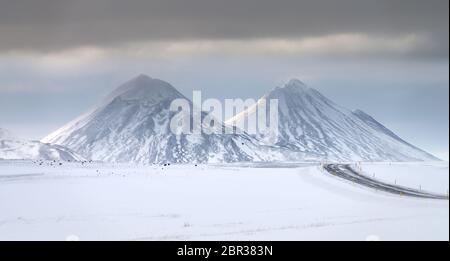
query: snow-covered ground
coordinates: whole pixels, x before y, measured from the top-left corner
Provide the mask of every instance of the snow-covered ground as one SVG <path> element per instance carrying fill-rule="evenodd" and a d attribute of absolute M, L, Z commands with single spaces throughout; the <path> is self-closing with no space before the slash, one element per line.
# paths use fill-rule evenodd
<path fill-rule="evenodd" d="M 362 163 L 361 168 L 362 172 L 367 175 L 378 179 L 390 183 L 409 187 L 433 192 L 441 194 L 447 194 L 449 189 L 449 162 L 442 162 L 422 163 L 424 162 L 398 163 Z"/>
<path fill-rule="evenodd" d="M 378 192 L 352 184 L 321 171 L 319 166 L 310 164 L 256 165 L 249 164 L 215 165 L 177 165 L 165 166 L 123 165 L 95 163 L 65 163 L 61 166 L 57 163 L 46 162 L 41 165 L 28 161 L 0 161 L 0 240 L 208 240 L 442 240 L 449 240 L 449 201 L 409 198 Z M 448 173 L 448 163 L 427 163 L 383 164 L 362 164 L 363 171 L 375 172 L 377 177 L 390 181 L 396 176 L 399 183 L 413 186 L 419 183 L 432 192 L 444 193 L 449 184 Z"/>

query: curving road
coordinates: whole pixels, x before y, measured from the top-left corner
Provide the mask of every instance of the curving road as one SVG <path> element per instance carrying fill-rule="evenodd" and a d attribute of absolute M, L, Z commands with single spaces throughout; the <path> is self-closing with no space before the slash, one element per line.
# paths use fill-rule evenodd
<path fill-rule="evenodd" d="M 366 176 L 357 172 L 348 164 L 324 164 L 324 169 L 328 172 L 333 175 L 356 183 L 367 187 L 386 192 L 393 194 L 422 198 L 440 199 L 449 200 L 447 195 L 436 194 L 429 192 L 423 191 L 401 186 L 389 184 Z"/>

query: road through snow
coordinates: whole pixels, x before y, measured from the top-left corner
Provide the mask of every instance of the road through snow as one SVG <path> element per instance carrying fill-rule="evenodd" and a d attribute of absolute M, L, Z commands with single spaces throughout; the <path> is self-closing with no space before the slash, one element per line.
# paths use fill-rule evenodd
<path fill-rule="evenodd" d="M 390 184 L 371 178 L 359 173 L 350 166 L 350 164 L 324 164 L 324 169 L 331 174 L 358 184 L 372 188 L 377 190 L 399 195 L 423 198 L 439 199 L 443 199 L 448 200 L 448 196 L 424 191 L 396 185 Z"/>

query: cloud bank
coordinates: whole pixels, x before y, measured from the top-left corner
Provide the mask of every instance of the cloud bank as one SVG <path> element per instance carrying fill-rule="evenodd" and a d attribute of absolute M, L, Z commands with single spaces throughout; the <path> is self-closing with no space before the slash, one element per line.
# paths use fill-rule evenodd
<path fill-rule="evenodd" d="M 304 43 L 313 39 L 330 37 L 334 40 L 348 40 L 343 38 L 351 36 L 366 35 L 370 38 L 384 39 L 391 42 L 403 37 L 419 37 L 427 39 L 419 51 L 434 57 L 448 57 L 448 12 L 449 2 L 445 0 L 407 0 L 342 0 L 338 1 L 320 0 L 282 0 L 278 1 L 260 0 L 230 0 L 226 1 L 206 0 L 131 0 L 127 1 L 111 0 L 81 0 L 69 2 L 54 0 L 15 1 L 3 1 L 0 10 L 0 52 L 10 52 L 21 50 L 44 52 L 90 46 L 104 48 L 146 42 L 202 42 L 243 41 L 248 40 L 256 42 L 263 41 L 253 39 L 272 39 L 276 42 L 289 41 L 281 46 L 283 50 L 288 48 L 290 39 L 301 39 Z M 402 49 L 399 44 L 396 49 Z"/>

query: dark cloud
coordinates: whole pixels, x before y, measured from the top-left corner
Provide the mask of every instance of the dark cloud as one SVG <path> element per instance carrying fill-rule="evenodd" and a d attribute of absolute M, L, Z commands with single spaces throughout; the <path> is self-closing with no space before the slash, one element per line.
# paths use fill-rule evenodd
<path fill-rule="evenodd" d="M 401 34 L 421 34 L 432 40 L 427 53 L 434 56 L 448 56 L 448 40 L 449 0 L 338 0 L 277 0 L 219 0 L 130 0 L 126 1 L 112 0 L 83 0 L 71 1 L 49 0 L 2 0 L 0 11 L 0 51 L 8 51 L 22 49 L 45 51 L 75 47 L 82 45 L 90 45 L 103 46 L 151 40 L 216 39 L 276 38 L 296 38 L 343 33 L 359 33 L 379 35 L 389 37 Z"/>

